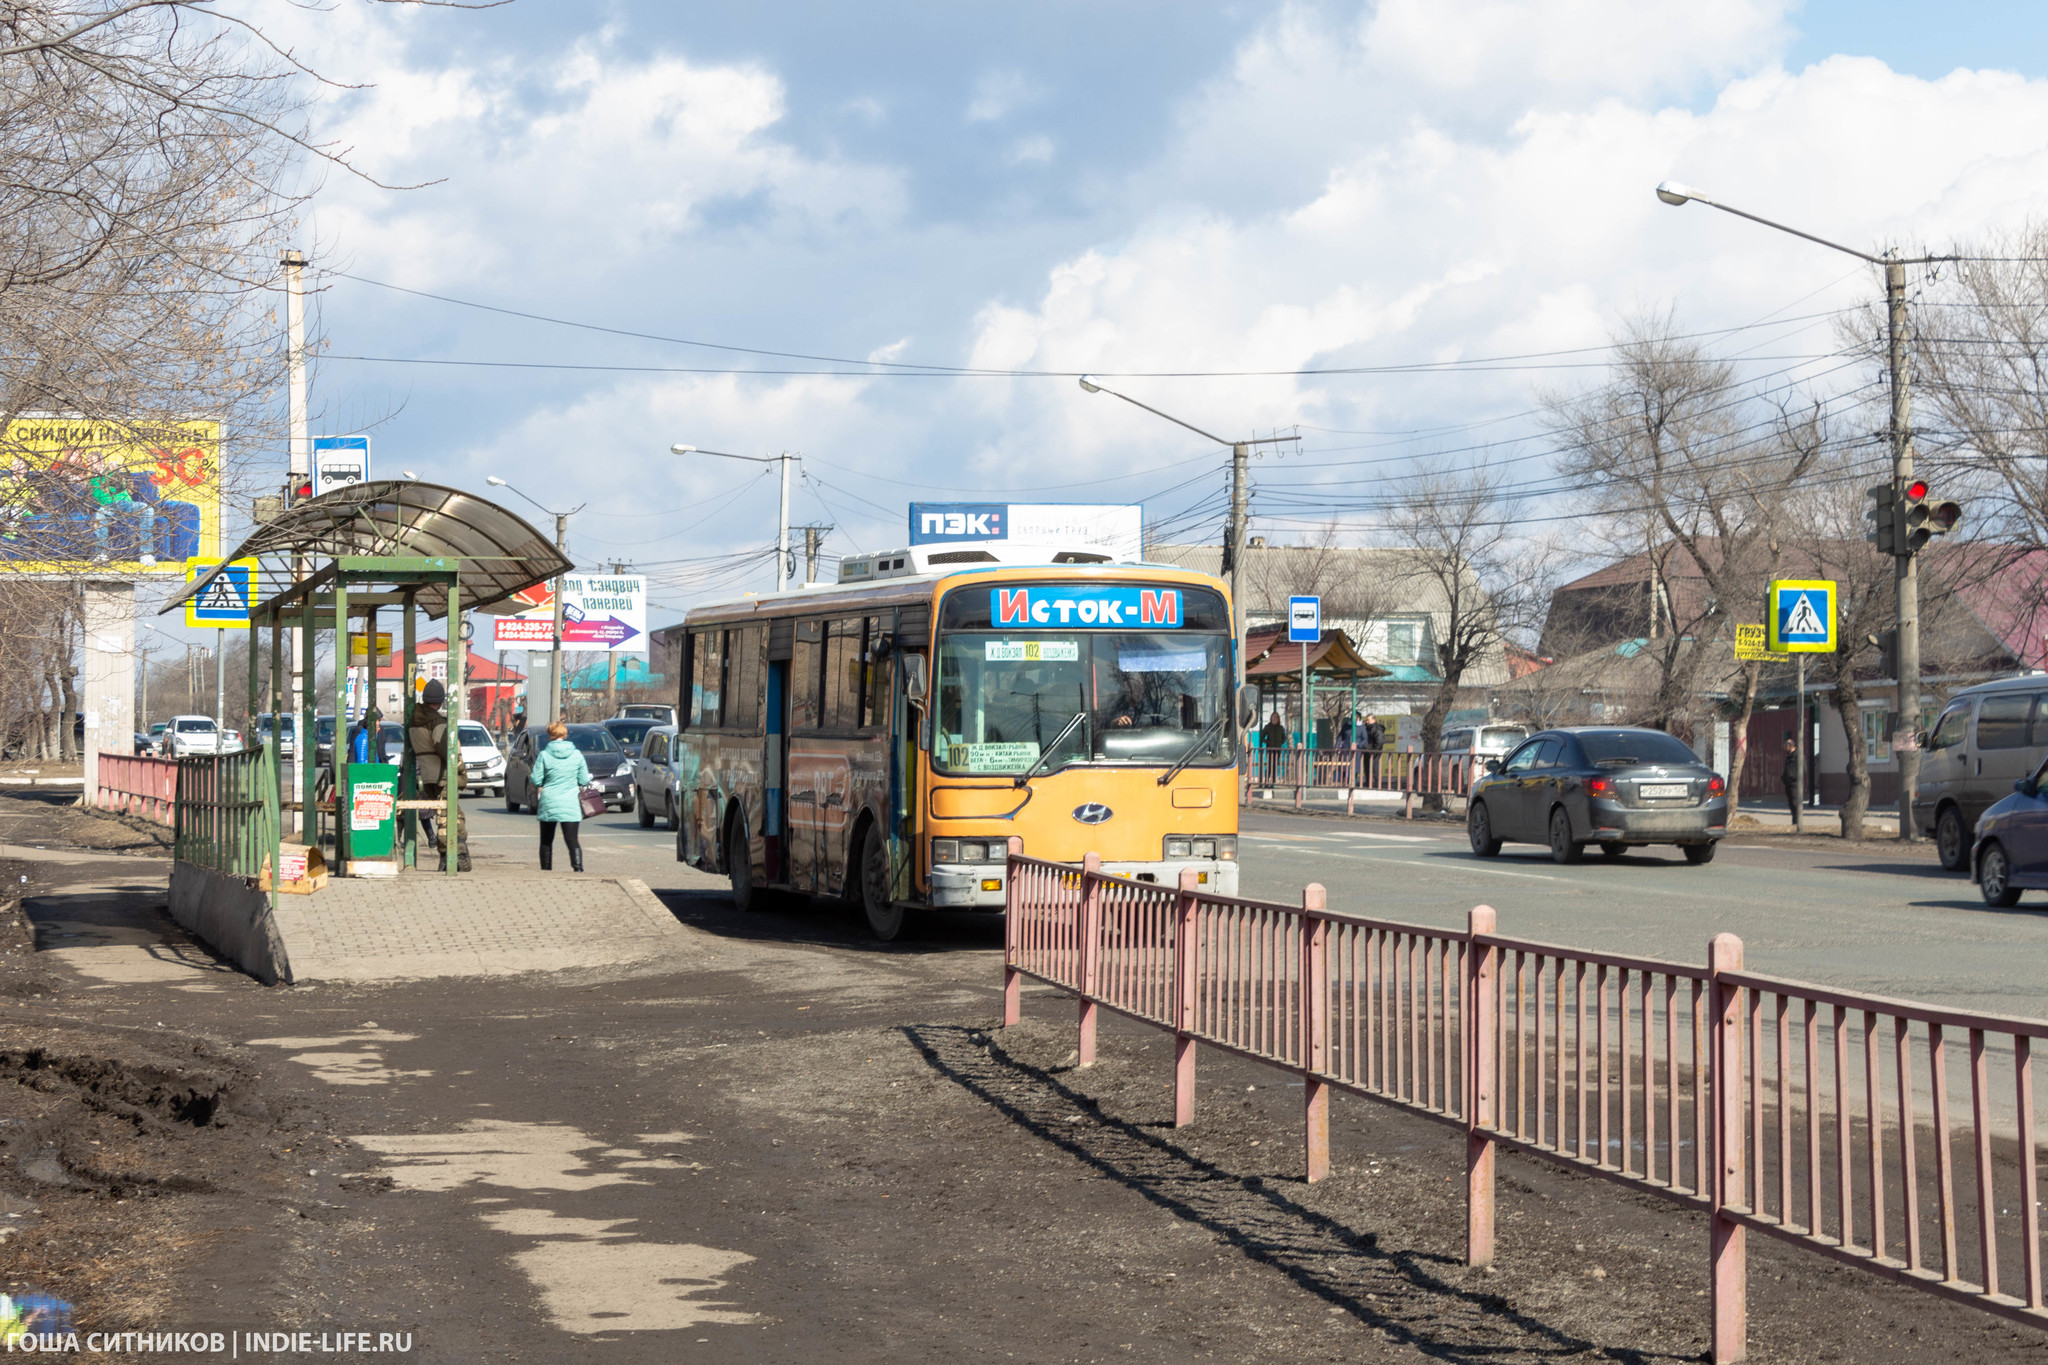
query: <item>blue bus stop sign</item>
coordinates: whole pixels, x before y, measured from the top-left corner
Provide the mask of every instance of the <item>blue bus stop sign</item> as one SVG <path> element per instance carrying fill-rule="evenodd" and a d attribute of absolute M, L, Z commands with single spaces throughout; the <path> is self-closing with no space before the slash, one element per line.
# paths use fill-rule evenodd
<path fill-rule="evenodd" d="M 1292 596 L 1289 600 L 1288 623 L 1288 642 L 1293 643 L 1319 643 L 1322 635 L 1320 598 L 1316 596 Z"/>

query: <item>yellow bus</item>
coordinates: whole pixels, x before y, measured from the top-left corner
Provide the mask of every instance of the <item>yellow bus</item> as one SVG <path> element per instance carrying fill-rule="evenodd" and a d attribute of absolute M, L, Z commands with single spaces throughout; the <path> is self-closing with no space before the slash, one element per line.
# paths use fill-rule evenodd
<path fill-rule="evenodd" d="M 1174 567 L 1114 562 L 1097 553 L 1040 554 L 1054 563 L 995 562 L 992 552 L 925 546 L 845 560 L 839 583 L 703 605 L 684 620 L 675 766 L 682 803 L 677 859 L 730 878 L 736 905 L 752 911 L 767 892 L 840 896 L 861 910 L 876 937 L 894 939 L 917 910 L 1000 912 L 1005 902 L 1007 839 L 1021 836 L 1025 854 L 1069 862 L 1095 851 L 1110 871 L 1171 885 L 1189 868 L 1209 891 L 1236 893 L 1240 700 L 1234 697 L 1230 600 L 1222 581 Z"/>

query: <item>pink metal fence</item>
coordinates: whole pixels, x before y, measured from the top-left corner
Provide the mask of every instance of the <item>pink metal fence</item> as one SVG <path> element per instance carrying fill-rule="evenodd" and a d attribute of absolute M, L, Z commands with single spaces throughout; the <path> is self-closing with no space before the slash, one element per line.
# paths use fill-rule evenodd
<path fill-rule="evenodd" d="M 125 813 L 168 826 L 173 823 L 178 768 L 175 760 L 101 752 L 97 757 L 97 780 L 92 802 L 96 806 Z"/>
<path fill-rule="evenodd" d="M 1093 1064 L 1100 1008 L 1169 1030 L 1175 1038 L 1175 1123 L 1193 1121 L 1198 1042 L 1299 1073 L 1305 1086 L 1304 1173 L 1313 1182 L 1329 1171 L 1328 1093 L 1343 1089 L 1465 1130 L 1467 1141 L 1469 1262 L 1493 1260 L 1495 1153 L 1504 1144 L 1710 1213 L 1712 1359 L 1734 1362 L 1746 1352 L 1746 1233 L 1750 1228 L 2009 1318 L 2048 1326 L 2042 1295 L 2030 1041 L 2048 1036 L 2048 1023 L 1870 997 L 1744 972 L 1740 940 L 1717 935 L 1702 966 L 1597 952 L 1500 936 L 1492 908 L 1475 907 L 1462 933 L 1332 912 L 1314 884 L 1296 905 L 1211 896 L 1186 877 L 1177 889 L 1102 874 L 1093 855 L 1080 867 L 1023 858 L 1012 844 L 1006 936 L 1005 1023 L 1017 1023 L 1027 976 L 1079 997 L 1079 1064 Z M 1964 1140 L 1971 1176 L 1957 1182 L 1955 1071 L 1968 1071 Z M 1956 1035 L 1967 1036 L 1967 1060 L 1954 1058 Z"/>

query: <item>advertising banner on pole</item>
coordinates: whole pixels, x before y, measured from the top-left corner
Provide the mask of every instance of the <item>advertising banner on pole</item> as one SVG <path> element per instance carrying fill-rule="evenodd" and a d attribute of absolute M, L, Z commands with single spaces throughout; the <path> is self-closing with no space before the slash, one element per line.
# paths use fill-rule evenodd
<path fill-rule="evenodd" d="M 345 436 L 316 436 L 312 438 L 312 492 L 316 496 L 350 485 L 370 481 L 370 438 L 365 435 Z"/>
<path fill-rule="evenodd" d="M 221 554 L 221 423 L 210 420 L 128 423 L 59 416 L 27 416 L 0 426 L 0 570 L 11 573 L 120 578 L 183 574 L 187 559 Z"/>
<path fill-rule="evenodd" d="M 564 578 L 563 649 L 646 653 L 646 579 L 638 576 L 571 575 Z M 520 598 L 535 608 L 519 615 L 495 617 L 494 645 L 499 648 L 546 649 L 553 644 L 553 597 L 548 584 L 527 590 Z"/>
<path fill-rule="evenodd" d="M 1118 559 L 1134 561 L 1143 558 L 1143 507 L 1137 504 L 913 503 L 909 507 L 909 543 L 913 546 L 951 542 L 1006 541 L 1022 545 L 1100 549 Z"/>

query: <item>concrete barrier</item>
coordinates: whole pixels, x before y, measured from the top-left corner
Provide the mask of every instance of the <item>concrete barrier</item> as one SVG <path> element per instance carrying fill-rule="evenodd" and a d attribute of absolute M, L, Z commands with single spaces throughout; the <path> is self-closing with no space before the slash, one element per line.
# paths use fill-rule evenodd
<path fill-rule="evenodd" d="M 222 873 L 180 860 L 174 864 L 170 886 L 170 912 L 176 923 L 265 985 L 289 984 L 293 979 L 288 955 L 272 916 L 270 894 L 257 889 L 252 880 Z"/>

